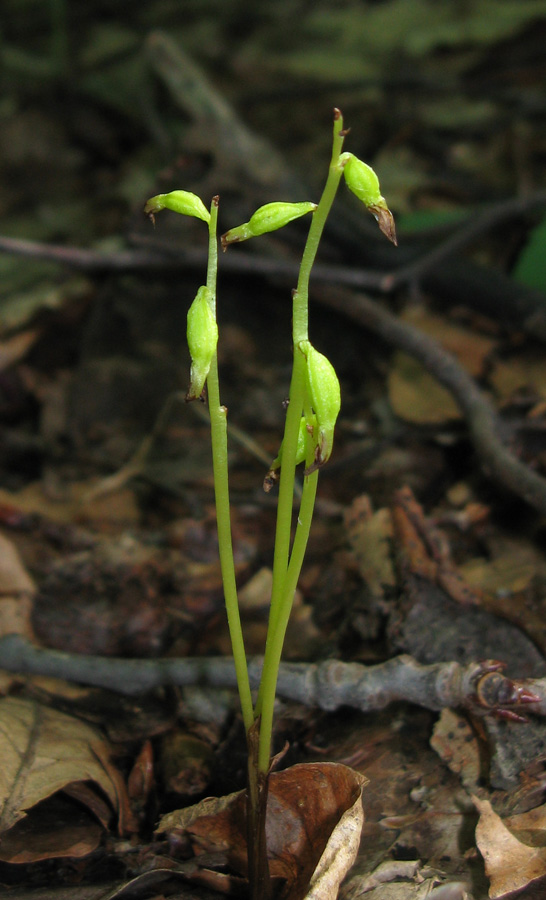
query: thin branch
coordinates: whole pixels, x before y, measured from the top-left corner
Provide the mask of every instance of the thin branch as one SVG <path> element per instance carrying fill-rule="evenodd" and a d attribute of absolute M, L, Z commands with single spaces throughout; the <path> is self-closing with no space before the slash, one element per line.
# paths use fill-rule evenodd
<path fill-rule="evenodd" d="M 154 251 L 140 250 L 124 250 L 106 253 L 88 249 L 75 247 L 0 236 L 0 251 L 12 255 L 37 260 L 48 261 L 79 270 L 91 272 L 109 272 L 155 268 L 169 266 L 169 262 L 161 255 Z"/>
<path fill-rule="evenodd" d="M 455 662 L 422 665 L 409 656 L 403 655 L 374 666 L 328 660 L 317 664 L 299 663 L 281 663 L 278 685 L 279 696 L 328 711 L 347 706 L 366 712 L 382 709 L 394 701 L 404 701 L 437 711 L 446 707 L 466 708 L 483 715 L 487 712 L 510 713 L 522 708 L 539 715 L 546 715 L 546 679 L 526 681 L 508 679 L 499 672 L 500 664 L 492 662 L 475 662 L 462 666 Z M 138 695 L 166 685 L 236 688 L 233 660 L 225 658 L 207 658 L 125 659 L 78 655 L 36 647 L 20 635 L 12 634 L 0 638 L 0 659 L 2 668 L 12 673 L 48 676 L 109 689 L 125 695 Z M 255 658 L 248 663 L 251 688 L 257 688 L 261 676 L 262 658 Z"/>
<path fill-rule="evenodd" d="M 80 271 L 92 273 L 109 273 L 146 270 L 151 271 L 180 271 L 203 268 L 207 259 L 205 250 L 181 247 L 179 243 L 135 235 L 131 239 L 132 243 L 140 245 L 138 249 L 127 249 L 107 253 L 95 250 L 0 236 L 0 253 L 54 263 Z M 299 271 L 299 264 L 238 250 L 237 254 L 226 255 L 222 260 L 222 269 L 227 272 L 264 277 L 274 277 L 291 284 L 296 283 Z M 383 292 L 393 276 L 389 273 L 377 272 L 334 265 L 317 265 L 314 270 L 314 278 L 325 283 L 339 283 Z"/>
<path fill-rule="evenodd" d="M 527 196 L 514 198 L 495 204 L 465 220 L 447 239 L 409 264 L 394 270 L 366 270 L 353 266 L 331 265 L 317 263 L 314 268 L 314 281 L 321 283 L 335 283 L 347 286 L 390 293 L 407 284 L 414 283 L 445 260 L 469 246 L 478 238 L 504 222 L 524 215 L 546 205 L 546 191 L 539 191 Z M 205 250 L 182 248 L 179 243 L 135 235 L 130 236 L 132 243 L 143 245 L 139 250 L 127 249 L 108 253 L 87 249 L 0 236 L 0 251 L 14 255 L 49 261 L 85 271 L 116 271 L 165 268 L 182 269 L 201 267 L 206 259 Z M 228 256 L 222 262 L 223 270 L 241 273 L 274 276 L 295 283 L 300 268 L 297 263 L 239 251 L 236 255 Z"/>

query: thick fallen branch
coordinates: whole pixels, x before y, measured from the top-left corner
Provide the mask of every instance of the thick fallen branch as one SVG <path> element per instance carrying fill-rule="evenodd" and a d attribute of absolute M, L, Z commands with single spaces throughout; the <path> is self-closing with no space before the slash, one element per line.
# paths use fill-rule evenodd
<path fill-rule="evenodd" d="M 500 673 L 500 664 L 491 661 L 461 665 L 455 662 L 422 665 L 409 656 L 403 655 L 374 666 L 328 660 L 316 664 L 300 663 L 281 663 L 277 693 L 285 698 L 328 711 L 347 706 L 366 712 L 382 709 L 394 701 L 404 701 L 437 711 L 447 707 L 468 709 L 479 713 L 492 712 L 517 718 L 517 711 L 524 707 L 535 714 L 546 715 L 546 679 L 518 681 L 507 678 Z M 113 690 L 126 695 L 137 695 L 164 685 L 236 688 L 233 660 L 226 658 L 175 658 L 136 660 L 78 655 L 37 647 L 17 634 L 0 637 L 0 666 L 9 672 L 54 677 Z M 251 686 L 257 689 L 261 672 L 262 660 L 258 658 L 250 661 L 249 671 Z"/>

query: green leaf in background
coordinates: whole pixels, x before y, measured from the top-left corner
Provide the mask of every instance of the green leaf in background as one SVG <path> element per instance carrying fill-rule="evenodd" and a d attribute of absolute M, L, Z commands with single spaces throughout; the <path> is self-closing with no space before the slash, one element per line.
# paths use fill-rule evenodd
<path fill-rule="evenodd" d="M 527 286 L 541 291 L 546 295 L 546 216 L 531 232 L 528 242 L 521 254 L 512 274 L 515 280 Z"/>

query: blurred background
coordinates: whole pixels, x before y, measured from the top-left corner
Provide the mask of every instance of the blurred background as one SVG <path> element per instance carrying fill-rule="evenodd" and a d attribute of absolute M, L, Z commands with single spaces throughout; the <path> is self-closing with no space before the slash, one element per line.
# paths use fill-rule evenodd
<path fill-rule="evenodd" d="M 332 107 L 340 107 L 351 130 L 346 147 L 374 166 L 399 229 L 399 249 L 391 248 L 343 188 L 319 260 L 384 273 L 413 262 L 493 203 L 539 196 L 546 186 L 546 0 L 337 0 L 266 0 L 251 4 L 244 0 L 158 0 L 136 4 L 127 0 L 3 0 L 0 23 L 0 336 L 3 356 L 0 410 L 8 429 L 3 452 L 9 465 L 8 484 L 15 489 L 42 470 L 44 443 L 57 462 L 66 450 L 95 448 L 106 467 L 120 465 L 134 448 L 135 434 L 150 428 L 168 391 L 184 382 L 187 357 L 183 348 L 184 312 L 201 280 L 205 236 L 200 228 L 166 214 L 153 229 L 140 212 L 146 199 L 159 190 L 192 189 L 206 199 L 219 192 L 225 228 L 244 220 L 259 204 L 275 199 L 317 199 L 330 153 Z M 463 261 L 486 270 L 441 267 L 427 289 L 436 302 L 463 303 L 492 318 L 485 331 L 505 320 L 514 327 L 506 305 L 497 313 L 498 275 L 510 298 L 513 284 L 533 291 L 531 307 L 544 317 L 545 268 L 543 206 L 539 200 L 522 216 L 505 220 L 465 247 Z M 225 260 L 225 315 L 235 328 L 225 333 L 226 391 L 236 398 L 240 423 L 252 430 L 257 405 L 276 435 L 282 415 L 277 373 L 243 404 L 241 387 L 266 361 L 229 381 L 236 361 L 275 349 L 280 365 L 289 366 L 290 350 L 286 317 L 277 336 L 272 310 L 288 310 L 287 278 L 281 279 L 285 305 L 273 298 L 274 279 L 228 272 L 244 260 L 230 251 Z M 361 368 L 376 349 L 351 330 L 343 344 L 337 318 L 322 323 L 325 343 L 348 387 L 357 391 L 351 411 L 349 390 L 345 409 L 353 415 L 371 401 L 361 384 L 371 384 L 382 362 L 363 373 Z M 187 255 L 184 273 L 155 267 L 142 278 L 108 278 L 108 265 L 90 280 L 89 261 L 78 259 L 79 248 L 117 258 L 128 248 L 138 254 L 145 250 Z M 279 262 L 296 261 L 303 231 L 293 229 L 247 248 Z M 445 397 L 423 414 L 425 422 L 441 420 Z M 397 413 L 409 404 L 389 396 Z M 27 428 L 28 443 L 21 447 L 20 424 Z M 237 332 L 243 304 L 245 333 Z"/>

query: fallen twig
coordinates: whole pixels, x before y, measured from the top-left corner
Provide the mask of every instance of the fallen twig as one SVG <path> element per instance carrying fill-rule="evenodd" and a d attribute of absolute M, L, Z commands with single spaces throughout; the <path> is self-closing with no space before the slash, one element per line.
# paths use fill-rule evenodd
<path fill-rule="evenodd" d="M 316 664 L 300 663 L 281 663 L 278 690 L 280 696 L 328 711 L 347 706 L 366 712 L 382 709 L 394 701 L 405 701 L 436 711 L 446 708 L 465 708 L 482 715 L 487 712 L 511 715 L 521 708 L 539 715 L 546 715 L 546 679 L 519 681 L 507 678 L 500 673 L 501 664 L 489 661 L 462 665 L 455 662 L 422 665 L 409 656 L 402 655 L 377 665 L 367 667 L 360 664 L 329 660 Z M 36 647 L 20 635 L 12 634 L 0 638 L 0 666 L 9 672 L 47 676 L 110 689 L 126 695 L 137 695 L 165 685 L 234 688 L 236 684 L 233 662 L 228 658 L 123 659 L 80 655 Z M 256 689 L 260 679 L 262 660 L 258 658 L 250 661 L 249 672 L 251 686 Z"/>

